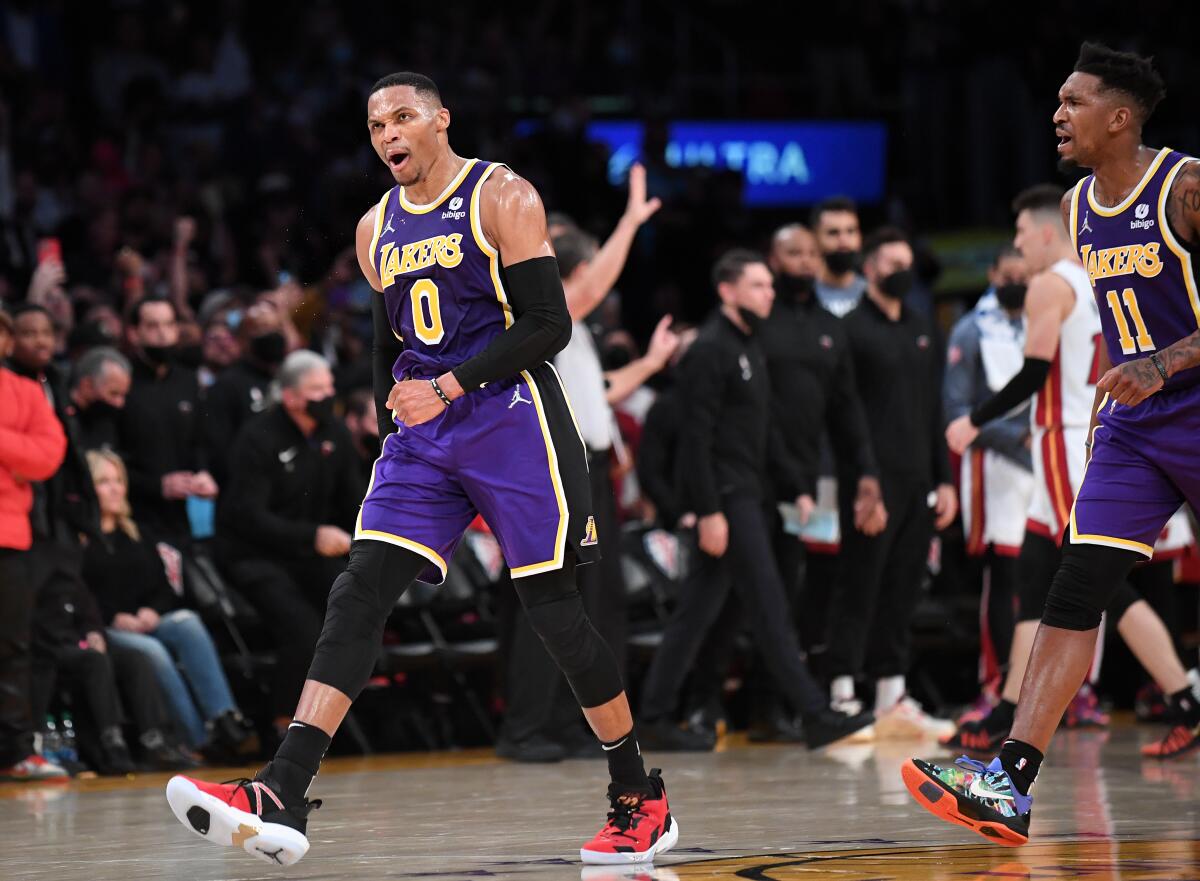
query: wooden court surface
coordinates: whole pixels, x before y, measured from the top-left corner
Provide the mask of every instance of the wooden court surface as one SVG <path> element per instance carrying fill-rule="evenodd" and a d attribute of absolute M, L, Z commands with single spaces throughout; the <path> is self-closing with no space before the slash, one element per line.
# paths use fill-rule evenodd
<path fill-rule="evenodd" d="M 718 754 L 647 756 L 654 766 L 661 765 L 681 831 L 680 846 L 652 868 L 621 871 L 579 865 L 576 850 L 600 826 L 606 810 L 604 762 L 578 760 L 550 766 L 518 765 L 497 760 L 488 751 L 328 760 L 311 793 L 326 800 L 310 821 L 311 852 L 298 866 L 274 870 L 238 851 L 208 845 L 176 823 L 162 794 L 167 775 L 142 775 L 129 780 L 94 780 L 54 786 L 0 785 L 0 879 L 118 881 L 157 879 L 250 881 L 254 879 L 582 879 L 777 879 L 859 881 L 894 879 L 1121 879 L 1133 881 L 1200 879 L 1200 753 L 1169 764 L 1143 762 L 1136 752 L 1151 730 L 1125 725 L 1104 733 L 1060 733 L 1038 783 L 1031 845 L 1018 849 L 1002 848 L 935 821 L 910 802 L 898 775 L 899 764 L 910 755 L 937 756 L 936 743 L 835 748 L 815 755 L 799 747 L 747 745 L 735 738 Z M 221 768 L 202 772 L 206 779 L 224 780 L 244 772 Z"/>

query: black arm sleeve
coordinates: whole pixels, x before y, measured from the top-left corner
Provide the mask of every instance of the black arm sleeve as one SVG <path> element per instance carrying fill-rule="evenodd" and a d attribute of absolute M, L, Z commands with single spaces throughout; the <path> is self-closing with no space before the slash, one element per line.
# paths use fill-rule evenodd
<path fill-rule="evenodd" d="M 1045 382 L 1051 367 L 1051 362 L 1045 359 L 1026 357 L 1020 371 L 999 391 L 971 411 L 970 420 L 973 425 L 979 427 L 1005 414 L 1028 399 L 1040 389 Z"/>
<path fill-rule="evenodd" d="M 505 379 L 550 359 L 568 344 L 571 334 L 571 323 L 556 257 L 538 257 L 503 268 L 504 284 L 516 322 L 504 332 L 496 336 L 482 352 L 455 368 L 452 373 L 466 393 L 488 383 Z"/>
<path fill-rule="evenodd" d="M 388 434 L 395 432 L 397 428 L 386 405 L 394 380 L 392 372 L 393 367 L 403 350 L 403 346 L 393 332 L 386 311 L 385 299 L 383 293 L 373 293 L 372 299 L 373 336 L 372 355 L 373 389 L 375 398 L 380 441 L 381 445 Z"/>

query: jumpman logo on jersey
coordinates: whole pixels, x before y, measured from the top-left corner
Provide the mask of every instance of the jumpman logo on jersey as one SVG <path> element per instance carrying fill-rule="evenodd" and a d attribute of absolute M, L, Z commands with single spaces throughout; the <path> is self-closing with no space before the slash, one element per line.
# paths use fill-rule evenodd
<path fill-rule="evenodd" d="M 1090 217 L 1090 210 L 1085 210 L 1085 216 L 1084 221 L 1080 229 L 1080 233 L 1088 232 L 1090 233 L 1095 231 L 1090 227 L 1089 219 Z"/>
<path fill-rule="evenodd" d="M 514 392 L 511 400 L 508 406 L 508 409 L 512 409 L 517 403 L 533 404 L 531 400 L 524 399 L 521 395 L 521 386 L 519 385 L 514 388 Z"/>
<path fill-rule="evenodd" d="M 381 234 L 389 233 L 389 232 L 393 233 L 396 231 L 392 225 L 392 220 L 394 215 L 389 214 L 386 221 L 385 226 L 382 230 Z"/>

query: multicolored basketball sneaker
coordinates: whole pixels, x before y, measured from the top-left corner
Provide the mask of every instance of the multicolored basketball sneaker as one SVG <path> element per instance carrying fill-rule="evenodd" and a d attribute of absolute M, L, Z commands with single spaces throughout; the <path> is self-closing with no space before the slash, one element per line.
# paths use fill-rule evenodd
<path fill-rule="evenodd" d="M 1172 759 L 1186 754 L 1200 747 L 1200 725 L 1193 727 L 1177 723 L 1162 740 L 1144 745 L 1141 749 L 1141 755 L 1148 758 L 1165 759 Z"/>
<path fill-rule="evenodd" d="M 309 842 L 305 834 L 308 813 L 322 804 L 318 799 L 285 806 L 278 787 L 269 780 L 240 779 L 219 784 L 176 775 L 168 782 L 166 794 L 173 813 L 182 824 L 200 836 L 221 845 L 240 847 L 258 859 L 278 865 L 290 865 L 301 859 L 309 849 Z"/>
<path fill-rule="evenodd" d="M 917 759 L 910 760 L 901 769 L 904 782 L 911 795 L 923 807 L 939 819 L 965 827 L 994 843 L 1009 846 L 1024 845 L 1028 840 L 1032 798 L 1019 794 L 996 757 L 988 766 L 964 756 L 958 759 L 953 767 L 942 767 Z"/>
<path fill-rule="evenodd" d="M 610 785 L 608 795 L 612 807 L 606 824 L 595 837 L 580 849 L 580 858 L 584 864 L 609 865 L 651 863 L 656 855 L 669 851 L 678 841 L 679 828 L 669 809 L 664 783 L 659 769 L 652 769 L 649 774 L 652 795 L 631 794 L 614 784 Z"/>

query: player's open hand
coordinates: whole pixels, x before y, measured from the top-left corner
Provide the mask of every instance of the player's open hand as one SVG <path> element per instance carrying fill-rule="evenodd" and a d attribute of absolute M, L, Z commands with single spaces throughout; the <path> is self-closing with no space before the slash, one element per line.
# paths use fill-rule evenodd
<path fill-rule="evenodd" d="M 429 421 L 442 413 L 446 408 L 428 380 L 404 380 L 395 384 L 388 397 L 387 406 L 400 420 L 406 426 L 412 427 Z"/>
<path fill-rule="evenodd" d="M 963 415 L 952 421 L 948 426 L 945 432 L 946 441 L 950 450 L 958 455 L 962 455 L 978 436 L 980 430 L 972 423 L 969 415 Z"/>
<path fill-rule="evenodd" d="M 1162 388 L 1164 384 L 1161 374 L 1148 357 L 1126 362 L 1109 369 L 1099 381 L 1096 387 L 1110 395 L 1110 399 L 1127 406 L 1135 406 Z"/>

